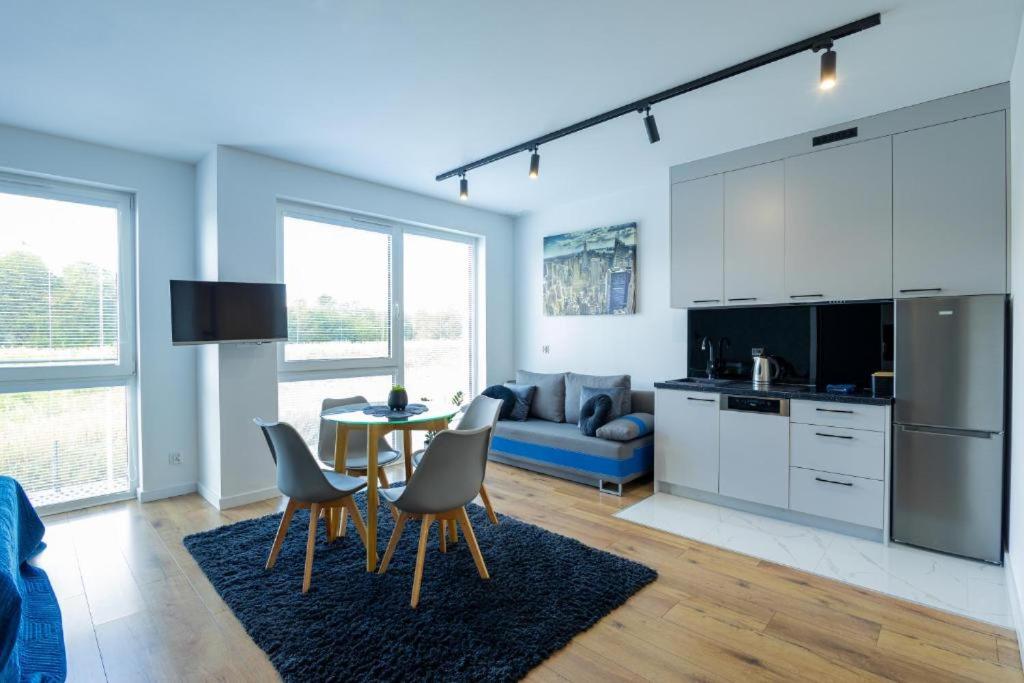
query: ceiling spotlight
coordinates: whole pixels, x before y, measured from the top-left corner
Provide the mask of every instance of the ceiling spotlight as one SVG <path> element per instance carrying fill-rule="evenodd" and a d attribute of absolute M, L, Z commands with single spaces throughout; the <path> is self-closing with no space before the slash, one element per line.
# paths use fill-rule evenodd
<path fill-rule="evenodd" d="M 469 198 L 468 187 L 468 180 L 465 176 L 465 174 L 461 174 L 460 184 L 459 199 L 466 202 Z"/>
<path fill-rule="evenodd" d="M 645 114 L 644 119 L 644 123 L 648 139 L 651 144 L 660 141 L 660 136 L 654 116 L 650 112 L 650 107 L 648 106 L 643 110 Z"/>
<path fill-rule="evenodd" d="M 832 49 L 832 43 L 830 42 L 826 45 L 822 47 L 826 50 L 821 56 L 820 77 L 820 84 L 819 86 L 821 90 L 830 90 L 834 88 L 836 84 L 836 54 Z"/>
<path fill-rule="evenodd" d="M 539 168 L 540 158 L 536 147 L 534 147 L 531 154 L 529 172 L 529 179 L 537 179 L 539 176 Z"/>

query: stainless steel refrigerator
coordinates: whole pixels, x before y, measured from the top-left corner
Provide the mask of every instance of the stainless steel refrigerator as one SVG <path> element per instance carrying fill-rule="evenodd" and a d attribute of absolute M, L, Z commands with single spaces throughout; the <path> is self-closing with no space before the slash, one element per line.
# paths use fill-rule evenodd
<path fill-rule="evenodd" d="M 1003 295 L 974 296 L 901 300 L 897 302 L 893 455 L 892 540 L 994 563 L 1002 562 L 1006 343 L 1007 303 Z"/>

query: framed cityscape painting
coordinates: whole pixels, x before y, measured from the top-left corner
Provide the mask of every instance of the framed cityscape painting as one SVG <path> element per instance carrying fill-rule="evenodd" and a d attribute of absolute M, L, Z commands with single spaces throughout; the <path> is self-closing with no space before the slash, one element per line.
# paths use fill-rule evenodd
<path fill-rule="evenodd" d="M 586 315 L 619 315 L 634 314 L 636 307 L 636 255 L 637 223 L 624 224 L 543 237 L 543 282 L 544 314 L 551 316 Z"/>

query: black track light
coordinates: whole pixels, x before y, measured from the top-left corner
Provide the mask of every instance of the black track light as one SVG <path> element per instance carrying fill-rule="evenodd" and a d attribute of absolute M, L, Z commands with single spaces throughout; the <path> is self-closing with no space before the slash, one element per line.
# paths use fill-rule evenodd
<path fill-rule="evenodd" d="M 650 107 L 644 108 L 645 115 L 643 119 L 648 139 L 651 144 L 660 141 L 660 136 L 654 116 L 650 112 Z"/>
<path fill-rule="evenodd" d="M 831 41 L 825 48 L 825 52 L 821 55 L 820 78 L 819 88 L 823 90 L 830 90 L 834 88 L 836 84 L 836 54 L 832 49 Z"/>
<path fill-rule="evenodd" d="M 463 173 L 460 180 L 459 200 L 466 201 L 469 199 L 468 186 L 468 180 Z"/>
<path fill-rule="evenodd" d="M 537 148 L 533 148 L 530 160 L 529 175 L 529 179 L 537 179 L 539 176 L 539 171 L 540 157 Z"/>

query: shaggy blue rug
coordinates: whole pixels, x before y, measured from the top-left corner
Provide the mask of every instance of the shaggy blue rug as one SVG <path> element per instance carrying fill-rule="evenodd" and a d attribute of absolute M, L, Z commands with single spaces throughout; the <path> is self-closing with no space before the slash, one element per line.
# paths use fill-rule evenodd
<path fill-rule="evenodd" d="M 480 580 L 463 538 L 444 555 L 437 549 L 437 524 L 432 528 L 419 607 L 413 610 L 409 603 L 420 522 L 410 521 L 385 576 L 365 572 L 365 552 L 351 523 L 346 536 L 327 546 L 324 521 L 320 523 L 311 588 L 304 596 L 301 591 L 308 511 L 297 511 L 273 571 L 263 569 L 281 514 L 244 521 L 186 537 L 183 542 L 223 599 L 286 681 L 342 680 L 351 681 L 510 681 L 519 679 L 658 576 L 650 568 L 501 514 L 499 526 L 490 524 L 481 506 L 467 508 L 492 579 Z M 393 528 L 393 518 L 382 508 L 378 533 L 382 553 Z M 356 497 L 365 519 L 365 493 Z"/>

